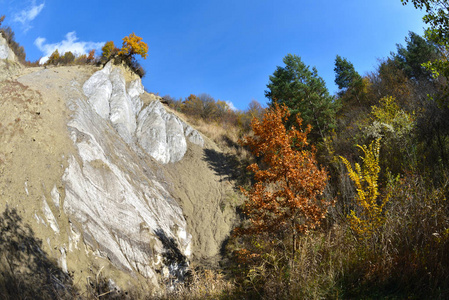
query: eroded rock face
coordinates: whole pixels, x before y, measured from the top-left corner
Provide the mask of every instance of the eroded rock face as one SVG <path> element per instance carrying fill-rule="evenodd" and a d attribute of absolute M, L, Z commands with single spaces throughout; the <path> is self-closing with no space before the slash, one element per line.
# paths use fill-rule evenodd
<path fill-rule="evenodd" d="M 187 149 L 187 139 L 192 143 L 203 146 L 204 141 L 198 132 L 174 115 L 167 112 L 159 101 L 152 101 L 145 108 L 139 96 L 145 92 L 140 80 L 131 81 L 127 89 L 125 80 L 119 68 L 113 68 L 110 62 L 102 70 L 95 73 L 83 86 L 84 94 L 88 97 L 88 101 L 96 113 L 104 119 L 108 119 L 125 142 L 131 145 L 136 143 L 148 154 L 158 161 L 164 163 L 175 162 L 182 159 Z"/>
<path fill-rule="evenodd" d="M 69 125 L 72 138 L 79 151 L 80 161 L 73 157 L 69 158 L 69 166 L 66 170 L 63 179 L 66 186 L 66 197 L 64 203 L 64 210 L 83 233 L 85 242 L 93 249 L 98 250 L 101 255 L 110 259 L 112 263 L 127 271 L 137 271 L 146 277 L 155 280 L 155 270 L 162 268 L 162 257 L 164 246 L 157 235 L 161 232 L 169 238 L 174 240 L 184 255 L 190 255 L 190 236 L 186 234 L 186 224 L 180 208 L 158 181 L 149 165 L 135 154 L 110 126 L 85 103 L 79 100 L 75 116 Z"/>
<path fill-rule="evenodd" d="M 160 162 L 165 163 L 179 161 L 184 155 L 187 149 L 187 144 L 185 136 L 184 129 L 182 122 L 175 116 L 166 112 L 162 105 L 159 101 L 153 101 L 146 108 L 142 110 L 138 117 L 138 125 L 136 135 L 139 145 L 150 155 Z"/>
<path fill-rule="evenodd" d="M 167 275 L 180 276 L 186 269 L 188 259 L 212 267 L 217 266 L 222 243 L 229 234 L 234 216 L 232 186 L 218 169 L 222 162 L 218 147 L 174 115 L 166 111 L 156 95 L 145 94 L 140 80 L 133 80 L 133 75 L 109 65 L 92 75 L 98 69 L 93 66 L 18 69 L 16 76 L 8 71 L 18 63 L 0 60 L 0 114 L 2 122 L 13 126 L 3 126 L 0 136 L 0 180 L 1 208 L 14 207 L 42 242 L 41 248 L 63 272 L 70 272 L 79 287 L 83 287 L 85 282 L 99 275 L 114 281 L 114 285 L 124 289 L 140 286 L 145 289 L 157 290 L 158 280 Z M 115 112 L 118 117 L 114 123 L 111 119 Z"/>
<path fill-rule="evenodd" d="M 73 117 L 68 125 L 70 135 L 78 153 L 69 158 L 69 165 L 65 171 L 63 178 L 65 185 L 64 211 L 70 218 L 73 236 L 68 239 L 76 242 L 70 247 L 78 247 L 79 235 L 83 237 L 84 243 L 101 256 L 106 257 L 116 266 L 128 272 L 137 272 L 149 279 L 157 286 L 156 271 L 166 269 L 170 272 L 182 273 L 186 266 L 186 260 L 171 261 L 163 256 L 168 251 L 179 253 L 178 257 L 188 258 L 190 254 L 191 235 L 187 233 L 186 223 L 181 208 L 162 184 L 165 180 L 159 177 L 157 163 L 141 154 L 146 153 L 160 163 L 176 162 L 182 159 L 187 149 L 187 141 L 201 145 L 203 141 L 201 135 L 174 115 L 167 112 L 159 101 L 150 102 L 145 108 L 140 97 L 144 90 L 139 79 L 134 81 L 127 86 L 120 69 L 109 64 L 84 83 L 83 92 L 88 101 L 81 98 L 72 100 Z"/>

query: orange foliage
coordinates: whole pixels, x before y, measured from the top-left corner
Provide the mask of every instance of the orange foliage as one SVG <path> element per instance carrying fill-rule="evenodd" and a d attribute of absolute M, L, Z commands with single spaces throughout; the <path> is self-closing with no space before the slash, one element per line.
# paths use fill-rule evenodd
<path fill-rule="evenodd" d="M 95 58 L 95 49 L 91 49 L 93 50 L 90 50 L 87 57 L 87 61 L 90 62 L 94 60 Z"/>
<path fill-rule="evenodd" d="M 132 56 L 138 54 L 136 55 L 141 55 L 142 58 L 146 59 L 148 50 L 148 45 L 144 42 L 143 42 L 141 37 L 137 36 L 133 33 L 128 36 L 123 38 L 123 45 L 121 49 L 120 50 L 119 55 Z"/>
<path fill-rule="evenodd" d="M 322 196 L 327 180 L 327 175 L 325 171 L 318 168 L 315 158 L 315 149 L 308 150 L 307 134 L 312 130 L 309 124 L 305 130 L 301 130 L 302 119 L 297 115 L 296 119 L 297 125 L 288 130 L 284 126 L 290 115 L 288 107 L 276 105 L 266 111 L 261 121 L 254 118 L 251 125 L 254 132 L 254 136 L 244 138 L 241 142 L 243 146 L 248 146 L 254 155 L 261 158 L 261 164 L 251 164 L 247 169 L 255 173 L 255 183 L 250 190 L 241 189 L 248 199 L 245 204 L 244 213 L 250 218 L 250 224 L 248 228 L 237 228 L 237 233 L 242 234 L 287 232 L 292 235 L 295 250 L 295 242 L 297 234 L 306 232 L 317 227 L 325 217 L 329 203 Z M 266 166 L 263 170 L 260 166 Z"/>

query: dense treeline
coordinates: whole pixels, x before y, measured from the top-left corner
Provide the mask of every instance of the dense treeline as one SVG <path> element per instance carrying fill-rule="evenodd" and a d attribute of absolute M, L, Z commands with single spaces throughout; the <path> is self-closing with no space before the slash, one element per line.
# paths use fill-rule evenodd
<path fill-rule="evenodd" d="M 238 297 L 273 298 L 376 298 L 380 297 L 443 298 L 449 296 L 449 214 L 447 201 L 449 182 L 449 109 L 447 99 L 447 78 L 442 70 L 437 74 L 436 63 L 447 61 L 447 48 L 431 38 L 411 32 L 390 56 L 380 61 L 376 69 L 362 76 L 348 59 L 337 55 L 335 61 L 335 82 L 340 89 L 335 96 L 331 96 L 317 70 L 306 65 L 299 56 L 290 54 L 284 58 L 284 66 L 277 67 L 267 85 L 266 95 L 269 100 L 269 108 L 264 111 L 256 101 L 244 112 L 230 110 L 226 103 L 204 94 L 177 100 L 167 96 L 163 97 L 171 107 L 193 119 L 216 123 L 229 130 L 237 127 L 246 136 L 241 143 L 258 158 L 241 162 L 254 162 L 249 168 L 256 176 L 242 188 L 249 200 L 242 206 L 243 222 L 234 232 L 227 246 L 226 256 L 231 267 L 225 269 L 234 284 L 232 291 L 220 291 Z M 321 186 L 324 175 L 326 187 Z"/>
<path fill-rule="evenodd" d="M 299 238 L 291 239 L 291 224 L 306 225 L 313 206 L 299 202 L 306 191 L 313 188 L 314 176 L 303 174 L 302 167 L 315 174 L 304 162 L 295 174 L 283 167 L 285 180 L 294 174 L 298 175 L 294 183 L 306 181 L 301 189 L 293 192 L 289 191 L 292 184 L 270 181 L 266 184 L 258 180 L 270 176 L 270 164 L 250 168 L 256 171 L 256 184 L 251 187 L 250 192 L 259 191 L 258 198 L 246 192 L 249 197 L 246 206 L 257 207 L 257 219 L 253 210 L 245 212 L 246 220 L 233 237 L 229 248 L 238 293 L 255 298 L 418 298 L 449 298 L 449 214 L 447 201 L 449 182 L 449 124 L 448 79 L 449 73 L 448 4 L 438 1 L 412 1 L 416 5 L 427 9 L 425 21 L 431 25 L 423 38 L 412 31 L 390 56 L 382 60 L 374 71 L 365 75 L 360 75 L 348 59 L 337 55 L 335 62 L 335 82 L 340 89 L 336 96 L 330 96 L 317 70 L 304 64 L 299 56 L 289 54 L 284 59 L 284 66 L 278 67 L 269 79 L 266 94 L 270 102 L 268 112 L 262 119 L 262 124 L 273 121 L 272 113 L 279 112 L 278 104 L 288 109 L 292 116 L 285 120 L 284 127 L 295 131 L 293 119 L 299 117 L 304 125 L 310 124 L 313 129 L 302 128 L 312 146 L 311 153 L 317 149 L 316 164 L 327 173 L 327 185 L 322 195 L 320 209 L 327 209 L 326 220 L 315 230 L 299 230 Z M 246 236 L 239 233 L 269 220 L 276 216 L 277 224 Z M 293 203 L 298 203 L 299 213 L 282 217 Z M 251 146 L 258 145 L 267 139 L 267 135 L 254 139 Z M 276 159 L 291 159 L 279 149 Z M 270 156 L 270 149 L 266 148 L 257 155 Z M 303 153 L 307 151 L 290 142 L 292 148 Z M 277 194 L 276 206 L 266 200 Z M 262 187 L 269 190 L 268 194 L 261 196 Z M 258 129 L 260 124 L 255 122 L 252 129 Z M 282 201 L 296 197 L 298 201 Z M 264 171 L 263 175 L 257 174 L 262 167 Z"/>

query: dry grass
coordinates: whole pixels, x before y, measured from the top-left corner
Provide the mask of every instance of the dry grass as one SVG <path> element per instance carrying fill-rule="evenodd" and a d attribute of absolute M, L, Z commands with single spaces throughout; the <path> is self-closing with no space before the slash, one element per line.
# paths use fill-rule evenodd
<path fill-rule="evenodd" d="M 185 283 L 178 285 L 174 290 L 166 292 L 161 298 L 164 299 L 230 299 L 234 293 L 235 285 L 230 281 L 219 271 L 192 269 L 191 274 Z"/>

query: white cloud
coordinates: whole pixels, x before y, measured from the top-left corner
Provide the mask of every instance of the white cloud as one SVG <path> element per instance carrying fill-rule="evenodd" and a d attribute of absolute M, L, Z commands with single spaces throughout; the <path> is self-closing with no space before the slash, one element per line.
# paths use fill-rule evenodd
<path fill-rule="evenodd" d="M 39 5 L 36 5 L 36 1 L 34 0 L 33 0 L 30 6 L 25 9 L 14 15 L 13 21 L 21 23 L 23 26 L 25 31 L 29 30 L 32 27 L 28 24 L 32 21 L 37 17 L 44 7 L 45 6 L 45 2 Z"/>
<path fill-rule="evenodd" d="M 34 43 L 37 47 L 43 54 L 43 56 L 40 61 L 41 64 L 45 63 L 48 59 L 51 54 L 57 49 L 60 54 L 62 54 L 69 51 L 76 55 L 86 54 L 93 49 L 97 50 L 101 48 L 104 44 L 104 42 L 90 42 L 78 41 L 75 30 L 66 34 L 65 39 L 57 43 L 50 44 L 46 43 L 46 39 L 41 37 L 37 38 Z"/>
<path fill-rule="evenodd" d="M 231 110 L 236 111 L 237 109 L 231 101 L 226 101 L 226 103 Z"/>

